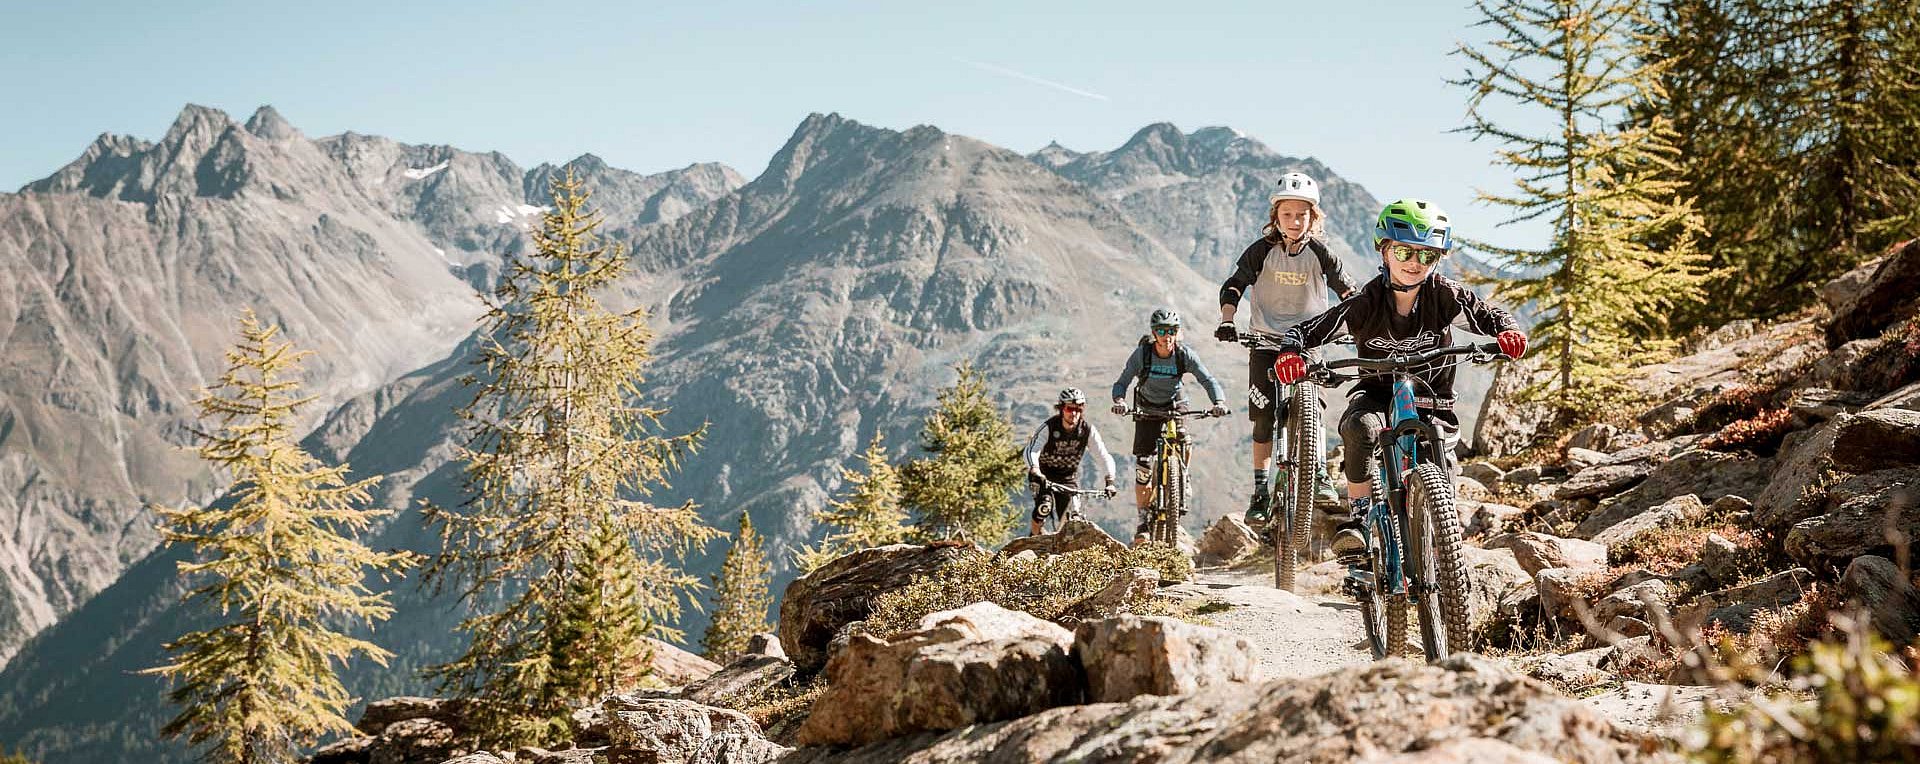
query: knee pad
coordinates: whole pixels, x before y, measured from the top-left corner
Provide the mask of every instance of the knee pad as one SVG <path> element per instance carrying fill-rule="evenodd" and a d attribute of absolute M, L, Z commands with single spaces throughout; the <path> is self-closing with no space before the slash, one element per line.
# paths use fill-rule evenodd
<path fill-rule="evenodd" d="M 1135 477 L 1135 484 L 1145 486 L 1151 483 L 1152 475 L 1156 457 L 1147 457 L 1140 457 L 1136 460 Z"/>

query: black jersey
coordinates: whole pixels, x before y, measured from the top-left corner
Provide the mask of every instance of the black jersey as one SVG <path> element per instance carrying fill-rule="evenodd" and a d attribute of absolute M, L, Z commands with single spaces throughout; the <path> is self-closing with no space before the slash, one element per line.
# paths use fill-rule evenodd
<path fill-rule="evenodd" d="M 1323 313 L 1289 328 L 1281 340 L 1282 349 L 1298 350 L 1319 347 L 1344 331 L 1352 333 L 1359 358 L 1381 358 L 1452 345 L 1451 327 L 1457 320 L 1471 332 L 1491 336 L 1520 327 L 1511 314 L 1487 303 L 1464 285 L 1434 273 L 1419 287 L 1413 310 L 1405 317 L 1394 310 L 1393 293 L 1382 274 L 1365 284 L 1358 293 Z M 1432 397 L 1432 409 L 1451 409 L 1455 371 L 1451 365 L 1414 374 L 1427 384 L 1416 392 L 1422 397 Z M 1355 391 L 1391 397 L 1391 381 L 1383 376 L 1368 376 L 1359 382 Z"/>

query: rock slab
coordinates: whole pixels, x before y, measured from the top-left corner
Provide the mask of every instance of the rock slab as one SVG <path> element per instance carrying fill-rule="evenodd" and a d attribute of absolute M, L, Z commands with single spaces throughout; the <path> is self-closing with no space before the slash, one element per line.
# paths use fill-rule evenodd
<path fill-rule="evenodd" d="M 1169 618 L 1125 615 L 1080 624 L 1075 632 L 1072 654 L 1086 671 L 1089 702 L 1124 702 L 1140 695 L 1173 695 L 1191 693 L 1220 683 L 1245 683 L 1255 680 L 1256 662 L 1249 641 L 1231 632 Z"/>

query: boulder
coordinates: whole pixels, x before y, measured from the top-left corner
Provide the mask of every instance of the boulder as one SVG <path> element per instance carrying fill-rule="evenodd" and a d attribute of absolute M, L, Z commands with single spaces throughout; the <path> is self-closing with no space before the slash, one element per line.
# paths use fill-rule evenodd
<path fill-rule="evenodd" d="M 1522 532 L 1507 538 L 1506 547 L 1511 550 L 1517 562 L 1530 578 L 1543 570 L 1551 568 L 1565 568 L 1583 570 L 1605 567 L 1607 560 L 1607 548 L 1601 545 L 1587 540 L 1565 538 L 1532 532 Z"/>
<path fill-rule="evenodd" d="M 1899 466 L 1920 464 L 1920 411 L 1890 408 L 1835 416 L 1836 430 L 1829 457 L 1833 467 L 1846 472 L 1859 473 Z"/>
<path fill-rule="evenodd" d="M 765 739 L 758 724 L 741 712 L 678 699 L 651 699 L 610 708 L 608 760 L 619 762 L 647 762 L 657 764 L 755 764 L 774 761 L 791 750 Z"/>
<path fill-rule="evenodd" d="M 842 753 L 804 749 L 782 764 L 823 764 L 827 762 L 913 762 L 917 764 L 953 764 L 983 762 L 1346 762 L 1402 754 L 1423 754 L 1449 740 L 1492 740 L 1554 760 L 1576 764 L 1631 764 L 1673 760 L 1649 737 L 1615 728 L 1603 714 L 1489 658 L 1461 653 L 1434 664 L 1400 660 L 1369 663 L 1308 678 L 1279 679 L 1258 685 L 1225 684 L 1182 696 L 1141 696 L 1126 704 L 1100 703 L 1054 709 L 1014 721 L 980 725 L 942 735 L 919 735 Z"/>
<path fill-rule="evenodd" d="M 1464 545 L 1461 550 L 1465 566 L 1467 589 L 1464 595 L 1470 633 L 1475 635 L 1476 643 L 1484 644 L 1491 634 L 1502 626 L 1501 609 L 1503 601 L 1517 591 L 1532 587 L 1532 577 L 1516 560 L 1513 552 L 1506 549 L 1491 550 Z"/>
<path fill-rule="evenodd" d="M 1644 533 L 1663 527 L 1697 519 L 1705 514 L 1706 507 L 1699 498 L 1691 494 L 1682 494 L 1646 511 L 1607 525 L 1599 532 L 1592 535 L 1591 540 L 1610 549 L 1618 548 Z M 1576 529 L 1576 533 L 1590 527 L 1588 522 L 1584 522 Z"/>
<path fill-rule="evenodd" d="M 1776 609 L 1797 602 L 1813 581 L 1813 574 L 1805 568 L 1795 568 L 1767 576 L 1745 584 L 1705 594 L 1674 614 L 1674 625 L 1684 632 L 1716 622 L 1733 631 L 1743 633 L 1751 630 L 1753 613 L 1762 609 Z"/>
<path fill-rule="evenodd" d="M 457 729 L 463 727 L 462 715 L 465 705 L 463 701 L 419 696 L 399 696 L 369 702 L 363 711 L 356 728 L 367 735 L 379 736 L 390 724 L 410 719 L 423 718 L 436 720 Z"/>
<path fill-rule="evenodd" d="M 1613 679 L 1612 675 L 1590 663 L 1578 661 L 1559 654 L 1549 653 L 1522 659 L 1517 667 L 1531 677 L 1548 683 L 1570 694 L 1574 694 L 1588 688 L 1604 685 Z"/>
<path fill-rule="evenodd" d="M 602 704 L 594 704 L 577 709 L 569 715 L 569 727 L 572 733 L 572 743 L 577 746 L 602 746 L 610 743 L 611 715 Z"/>
<path fill-rule="evenodd" d="M 1500 483 L 1504 478 L 1504 472 L 1496 466 L 1488 462 L 1480 461 L 1466 464 L 1461 469 L 1461 475 L 1475 480 L 1485 486 L 1491 486 Z"/>
<path fill-rule="evenodd" d="M 505 764 L 505 760 L 489 752 L 482 751 L 445 760 L 443 764 Z"/>
<path fill-rule="evenodd" d="M 680 692 L 680 697 L 707 705 L 736 705 L 737 701 L 761 696 L 768 690 L 792 677 L 796 672 L 794 664 L 784 656 L 759 654 L 749 652 L 707 677 L 683 687 Z"/>
<path fill-rule="evenodd" d="M 1589 468 L 1610 461 L 1610 454 L 1587 448 L 1569 446 L 1566 450 L 1566 467 L 1570 475 L 1576 475 Z"/>
<path fill-rule="evenodd" d="M 1764 488 L 1754 496 L 1754 521 L 1757 526 L 1776 533 L 1783 533 L 1795 523 L 1819 512 L 1819 507 L 1824 498 L 1823 488 L 1831 463 L 1828 456 L 1831 451 L 1838 422 L 1832 421 L 1809 430 L 1787 433 L 1778 452 L 1776 468 Z"/>
<path fill-rule="evenodd" d="M 399 720 L 387 725 L 369 749 L 369 764 L 423 764 L 427 762 L 440 762 L 469 752 L 463 749 L 455 728 L 440 720 L 422 717 Z"/>
<path fill-rule="evenodd" d="M 1604 596 L 1592 606 L 1593 622 L 1610 630 L 1622 631 L 1614 625 L 1615 619 L 1625 617 L 1639 622 L 1639 628 L 1644 629 L 1651 608 L 1667 608 L 1674 602 L 1675 593 L 1667 581 L 1657 578 L 1652 578 L 1619 588 Z"/>
<path fill-rule="evenodd" d="M 1160 572 L 1147 568 L 1136 567 L 1123 571 L 1101 589 L 1070 606 L 1065 613 L 1074 617 L 1083 619 L 1110 616 L 1119 612 L 1132 603 L 1143 602 L 1157 591 L 1162 582 Z"/>
<path fill-rule="evenodd" d="M 1543 441 L 1556 422 L 1554 412 L 1543 402 L 1526 400 L 1525 391 L 1537 382 L 1545 381 L 1550 373 L 1543 356 L 1535 355 L 1517 361 L 1499 364 L 1495 367 L 1491 383 L 1483 398 L 1471 438 L 1472 452 L 1490 458 L 1498 458 L 1521 452 Z"/>
<path fill-rule="evenodd" d="M 1220 683 L 1246 683 L 1254 680 L 1258 669 L 1249 641 L 1228 631 L 1164 617 L 1120 616 L 1082 623 L 1075 631 L 1072 653 L 1086 672 L 1088 702 L 1123 702 L 1141 695 L 1169 695 L 1188 694 Z"/>
<path fill-rule="evenodd" d="M 1821 387 L 1811 387 L 1794 391 L 1786 407 L 1799 426 L 1806 427 L 1829 420 L 1841 414 L 1851 414 L 1872 403 L 1875 398 L 1872 394 L 1853 391 L 1838 391 Z"/>
<path fill-rule="evenodd" d="M 760 655 L 776 657 L 786 657 L 786 654 L 776 634 L 766 632 L 751 635 L 746 650 L 747 655 Z"/>
<path fill-rule="evenodd" d="M 1569 436 L 1567 443 L 1569 449 L 1576 448 L 1604 452 L 1615 450 L 1613 441 L 1620 431 L 1614 425 L 1603 423 L 1594 423 L 1582 427 Z"/>
<path fill-rule="evenodd" d="M 1699 441 L 1704 439 L 1705 435 L 1682 435 L 1658 441 L 1642 442 L 1611 453 L 1603 464 L 1623 464 L 1637 462 L 1644 462 L 1656 466 L 1667 461 L 1674 456 L 1692 449 Z"/>
<path fill-rule="evenodd" d="M 523 748 L 516 752 L 512 760 L 517 764 L 608 764 L 611 755 L 617 751 L 622 754 L 631 752 L 620 749 L 613 749 L 607 746 L 578 747 L 554 751 L 548 751 L 537 748 Z"/>
<path fill-rule="evenodd" d="M 1855 289 L 1850 299 L 1843 299 L 1835 309 L 1827 324 L 1826 339 L 1829 347 L 1837 347 L 1849 340 L 1873 336 L 1895 323 L 1912 315 L 1915 308 L 1912 285 L 1920 280 L 1920 240 L 1909 241 L 1889 253 L 1862 285 Z"/>
<path fill-rule="evenodd" d="M 334 741 L 316 750 L 308 757 L 302 760 L 306 764 L 369 764 L 372 747 L 377 739 L 370 736 L 353 736 Z"/>
<path fill-rule="evenodd" d="M 959 609 L 932 614 L 923 619 L 919 629 L 885 641 L 863 634 L 852 635 L 846 648 L 835 653 L 826 668 L 828 685 L 797 735 L 803 745 L 860 745 L 922 731 L 940 731 L 1029 715 L 1046 709 L 1079 702 L 1084 690 L 1084 674 L 1070 655 L 1074 634 L 1055 624 L 985 601 Z"/>
<path fill-rule="evenodd" d="M 917 577 L 930 574 L 973 548 L 968 545 L 943 544 L 923 545 L 899 544 L 857 551 L 831 561 L 807 575 L 797 578 L 787 586 L 779 609 L 778 637 L 799 671 L 816 672 L 827 660 L 826 647 L 843 626 L 869 617 L 876 596 L 906 586 Z"/>
<path fill-rule="evenodd" d="M 1865 609 L 1873 628 L 1894 645 L 1912 644 L 1920 634 L 1920 596 L 1911 580 L 1890 560 L 1876 556 L 1863 556 L 1855 559 L 1848 565 L 1840 580 L 1840 592 L 1850 601 Z"/>
<path fill-rule="evenodd" d="M 1488 501 L 1492 500 L 1492 494 L 1486 486 L 1471 478 L 1463 475 L 1455 477 L 1455 498 L 1471 501 Z"/>
<path fill-rule="evenodd" d="M 1536 465 L 1524 465 L 1506 473 L 1503 479 L 1507 484 L 1515 486 L 1526 486 L 1531 485 L 1539 481 L 1541 477 L 1541 468 Z"/>
<path fill-rule="evenodd" d="M 719 664 L 663 641 L 651 638 L 644 638 L 651 655 L 651 677 L 669 686 L 680 686 L 706 677 L 719 669 Z"/>
<path fill-rule="evenodd" d="M 1865 408 L 1872 409 L 1895 408 L 1910 410 L 1920 410 L 1920 382 L 1913 382 L 1899 388 L 1873 401 Z"/>
<path fill-rule="evenodd" d="M 1567 481 L 1556 488 L 1552 498 L 1560 500 L 1568 500 L 1580 498 L 1603 498 L 1612 496 L 1632 487 L 1648 477 L 1654 469 L 1650 464 L 1643 462 L 1631 462 L 1622 464 L 1606 464 L 1581 470 Z"/>
<path fill-rule="evenodd" d="M 1123 552 L 1127 546 L 1092 523 L 1084 520 L 1070 520 L 1062 525 L 1057 532 L 1017 538 L 1001 549 L 1002 555 L 1011 556 L 1030 550 L 1041 556 L 1061 555 L 1086 549 L 1100 549 L 1116 554 Z"/>
<path fill-rule="evenodd" d="M 1526 512 L 1522 509 L 1501 504 L 1483 503 L 1474 503 L 1470 508 L 1465 504 L 1460 505 L 1465 526 L 1464 531 L 1467 535 L 1477 537 L 1486 537 L 1502 533 L 1517 525 Z"/>
<path fill-rule="evenodd" d="M 1853 268 L 1819 287 L 1818 292 L 1821 300 L 1830 311 L 1837 311 L 1856 298 L 1872 279 L 1875 272 L 1887 258 L 1883 256 L 1874 258 Z"/>
<path fill-rule="evenodd" d="M 1597 508 L 1578 524 L 1571 536 L 1593 538 L 1606 529 L 1683 494 L 1693 494 L 1705 503 L 1729 494 L 1751 496 L 1766 483 L 1774 464 L 1774 460 L 1705 450 L 1689 450 L 1678 454 L 1657 466 L 1637 485 L 1599 504 Z"/>
<path fill-rule="evenodd" d="M 1541 609 L 1552 618 L 1570 621 L 1578 621 L 1574 603 L 1582 598 L 1575 585 L 1586 575 L 1591 575 L 1591 571 L 1578 571 L 1562 568 L 1550 568 L 1538 572 L 1533 579 Z"/>
<path fill-rule="evenodd" d="M 1198 552 L 1203 559 L 1230 565 L 1256 552 L 1264 545 L 1260 537 L 1237 515 L 1229 513 L 1216 521 L 1204 532 L 1197 545 Z"/>
<path fill-rule="evenodd" d="M 1737 545 L 1716 533 L 1710 533 L 1704 541 L 1700 556 L 1701 563 L 1708 577 L 1712 582 L 1724 585 L 1733 584 L 1738 578 L 1740 562 L 1740 551 Z"/>
<path fill-rule="evenodd" d="M 1852 476 L 1835 483 L 1826 491 L 1824 512 L 1796 523 L 1787 534 L 1784 544 L 1786 552 L 1796 560 L 1811 567 L 1830 565 L 1837 567 L 1860 555 L 1890 553 L 1899 544 L 1912 542 L 1920 526 L 1920 467 L 1907 467 Z"/>

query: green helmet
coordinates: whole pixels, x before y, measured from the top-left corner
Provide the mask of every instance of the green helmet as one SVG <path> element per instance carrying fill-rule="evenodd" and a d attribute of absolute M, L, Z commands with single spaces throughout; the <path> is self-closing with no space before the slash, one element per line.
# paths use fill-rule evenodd
<path fill-rule="evenodd" d="M 1385 240 L 1450 250 L 1453 242 L 1450 219 L 1446 212 L 1429 201 L 1413 198 L 1403 198 L 1387 204 L 1378 215 L 1373 235 L 1373 241 L 1376 248 Z"/>

